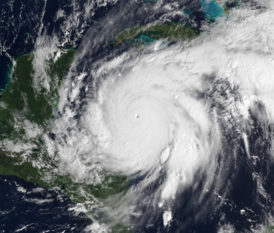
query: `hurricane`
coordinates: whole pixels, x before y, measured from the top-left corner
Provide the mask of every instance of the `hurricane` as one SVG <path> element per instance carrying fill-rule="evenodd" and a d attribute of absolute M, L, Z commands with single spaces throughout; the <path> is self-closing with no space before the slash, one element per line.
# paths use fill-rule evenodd
<path fill-rule="evenodd" d="M 73 59 L 60 80 L 56 74 L 52 82 L 50 66 L 66 53 L 61 48 L 69 39 L 55 32 L 51 37 L 41 28 L 30 60 L 34 67 L 31 85 L 37 100 L 42 93 L 54 107 L 46 121 L 36 120 L 24 120 L 25 137 L 34 141 L 24 141 L 24 137 L 17 140 L 6 138 L 1 141 L 1 148 L 14 154 L 22 152 L 23 161 L 29 161 L 30 153 L 39 151 L 40 155 L 35 157 L 31 164 L 40 171 L 42 184 L 57 187 L 76 203 L 75 209 L 86 214 L 93 222 L 86 227 L 85 232 L 145 232 L 264 232 L 265 228 L 273 222 L 273 179 L 274 67 L 274 1 L 244 1 L 237 7 L 231 7 L 232 1 L 200 1 L 201 10 L 195 2 L 130 1 L 122 4 L 118 2 L 99 5 L 107 8 L 107 13 L 94 17 L 94 21 L 82 37 L 77 30 L 73 46 L 81 38 Z M 75 13 L 60 28 L 68 34 L 69 22 L 78 17 Z M 55 17 L 57 23 L 66 14 L 59 8 Z M 19 133 L 21 115 L 15 112 L 17 128 Z M 85 18 L 93 4 L 86 4 L 91 7 L 85 10 Z M 203 14 L 204 19 L 200 21 L 199 14 Z M 167 29 L 172 36 L 165 35 Z M 27 103 L 25 95 L 21 97 Z M 22 112 L 28 111 L 26 106 Z"/>
<path fill-rule="evenodd" d="M 257 158 L 251 151 L 249 140 L 253 133 L 255 116 L 259 125 L 272 124 L 272 102 L 273 46 L 272 20 L 273 16 L 272 6 L 264 10 L 246 9 L 232 11 L 227 19 L 224 17 L 193 41 L 166 46 L 164 40 L 151 45 L 145 50 L 130 49 L 107 61 L 103 59 L 95 62 L 81 60 L 89 50 L 95 50 L 90 43 L 83 44 L 75 64 L 83 68 L 80 75 L 76 76 L 71 71 L 61 93 L 62 103 L 58 109 L 62 114 L 54 122 L 53 132 L 57 138 L 60 161 L 59 170 L 71 173 L 76 180 L 84 179 L 88 182 L 100 183 L 103 178 L 98 175 L 98 171 L 105 171 L 130 177 L 130 186 L 122 196 L 109 197 L 108 201 L 113 208 L 110 212 L 116 218 L 134 222 L 137 227 L 141 221 L 148 222 L 155 217 L 150 213 L 162 212 L 165 226 L 176 216 L 176 203 L 179 197 L 188 192 L 192 193 L 195 204 L 186 204 L 185 214 L 193 214 L 190 205 L 195 205 L 194 209 L 203 206 L 197 215 L 207 212 L 216 204 L 215 196 L 225 196 L 231 185 L 226 183 L 233 179 L 242 162 L 238 152 L 241 151 L 247 163 L 256 164 Z M 268 135 L 264 135 L 265 140 L 270 140 Z M 270 160 L 273 155 L 269 149 Z M 135 216 L 131 220 L 127 216 Z"/>

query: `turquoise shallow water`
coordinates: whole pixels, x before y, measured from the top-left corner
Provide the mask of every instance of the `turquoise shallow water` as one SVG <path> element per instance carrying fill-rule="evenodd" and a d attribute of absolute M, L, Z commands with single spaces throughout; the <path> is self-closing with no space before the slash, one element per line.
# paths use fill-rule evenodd
<path fill-rule="evenodd" d="M 142 35 L 138 36 L 135 40 L 135 42 L 140 42 L 147 46 L 148 46 L 152 43 L 157 41 L 157 40 L 144 35 Z"/>
<path fill-rule="evenodd" d="M 224 16 L 224 12 L 222 8 L 216 3 L 212 0 L 200 0 L 201 6 L 202 11 L 204 16 L 207 20 L 215 21 L 216 18 Z"/>
<path fill-rule="evenodd" d="M 181 11 L 183 11 L 183 12 L 188 18 L 193 19 L 194 19 L 194 15 L 192 13 L 189 9 L 185 9 Z"/>
<path fill-rule="evenodd" d="M 215 161 L 219 170 L 223 169 L 228 178 L 220 173 L 220 181 L 213 184 L 201 199 L 201 195 L 207 187 L 207 177 L 200 170 L 195 177 L 195 183 L 186 187 L 183 192 L 178 192 L 174 198 L 175 204 L 169 206 L 173 219 L 170 223 L 170 228 L 166 228 L 163 224 L 164 209 L 157 206 L 153 209 L 152 198 L 166 181 L 167 171 L 163 168 L 156 179 L 152 182 L 146 182 L 152 177 L 149 173 L 142 176 L 138 173 L 131 176 L 130 183 L 131 190 L 139 190 L 129 193 L 128 199 L 131 203 L 125 206 L 124 212 L 132 229 L 132 233 L 178 232 L 215 233 L 220 232 L 219 228 L 230 226 L 237 232 L 251 232 L 255 225 L 264 224 L 267 213 L 272 211 L 274 192 L 272 181 L 274 180 L 274 166 L 267 159 L 272 136 L 271 132 L 265 131 L 270 139 L 264 137 L 264 129 L 272 126 L 260 121 L 256 116 L 263 116 L 264 110 L 258 113 L 256 109 L 264 109 L 261 104 L 252 111 L 252 131 L 249 136 L 250 153 L 259 156 L 255 166 L 250 162 L 238 126 L 237 119 L 232 118 L 227 124 L 222 116 L 228 112 L 220 106 L 214 106 L 217 98 L 227 98 L 240 99 L 237 90 L 225 80 L 220 83 L 217 75 L 205 74 L 205 80 L 216 83 L 209 87 L 205 87 L 208 91 L 203 93 L 193 89 L 189 91 L 202 103 L 210 103 L 210 115 L 214 110 L 220 119 L 218 124 L 224 133 L 222 146 L 223 150 Z M 94 86 L 94 80 L 92 76 L 103 62 L 109 62 L 114 61 L 128 52 L 134 61 L 141 54 L 148 57 L 153 49 L 160 46 L 169 46 L 171 52 L 174 44 L 159 41 L 156 45 L 147 49 L 139 49 L 133 50 L 134 39 L 116 46 L 106 46 L 105 43 L 124 28 L 151 23 L 166 22 L 162 19 L 173 21 L 193 22 L 177 12 L 183 9 L 189 9 L 182 12 L 199 25 L 210 25 L 217 17 L 221 17 L 224 13 L 220 6 L 212 1 L 200 0 L 191 0 L 189 4 L 184 5 L 186 1 L 178 1 L 179 5 L 174 12 L 167 10 L 169 5 L 175 6 L 173 0 L 161 1 L 157 4 L 164 8 L 157 8 L 152 1 L 148 3 L 144 0 L 129 1 L 121 0 L 118 6 L 111 8 L 108 4 L 103 8 L 97 18 L 94 17 L 90 29 L 81 43 L 88 45 L 85 56 L 79 49 L 78 57 L 82 57 L 77 65 L 72 78 L 77 78 L 78 73 L 87 71 L 88 76 L 80 82 L 82 86 Z M 11 232 L 27 227 L 20 232 L 81 232 L 84 227 L 92 223 L 85 215 L 75 216 L 67 209 L 72 208 L 76 205 L 62 195 L 61 189 L 47 189 L 12 176 L 6 177 L 0 175 L 0 194 L 1 206 L 0 231 Z M 95 101 L 88 96 L 95 91 L 90 89 L 87 93 L 81 90 L 77 105 L 71 101 L 68 94 L 62 93 L 68 99 L 67 103 L 71 111 L 78 112 L 74 119 L 80 125 L 80 119 L 85 116 L 85 106 L 89 106 L 88 100 Z M 33 18 L 29 17 L 30 6 L 42 5 L 42 10 L 44 2 L 35 0 L 15 0 L 16 4 L 21 7 L 20 1 L 26 1 L 29 5 L 22 9 L 27 10 L 27 14 L 22 14 L 22 19 L 32 23 L 36 16 L 42 16 L 41 11 L 33 10 Z M 17 54 L 22 54 L 31 50 L 22 46 L 23 42 L 31 40 L 34 32 L 27 28 L 23 33 L 21 45 L 17 38 L 12 55 L 15 59 Z M 67 25 L 71 22 L 67 8 L 73 5 L 70 0 L 53 0 L 47 0 L 47 5 L 56 4 L 65 11 Z M 0 87 L 6 85 L 6 69 L 11 60 L 4 60 L 0 58 Z M 253 177 L 254 171 L 262 177 L 262 186 L 266 189 L 267 200 L 257 191 L 258 182 Z M 44 18 L 48 19 L 44 24 L 56 29 L 56 24 L 52 22 L 59 8 L 52 13 L 46 10 Z M 157 40 L 144 35 L 139 35 L 136 40 L 147 47 Z M 79 28 L 85 23 L 81 17 L 85 15 L 86 9 L 81 12 L 73 11 L 73 19 L 79 19 Z M 125 68 L 131 63 L 131 59 L 124 64 L 118 65 L 112 69 L 126 69 L 122 72 L 131 72 Z M 76 136 L 70 127 L 60 133 L 60 139 L 64 135 Z M 51 132 L 46 136 L 53 144 L 58 143 L 57 136 Z M 74 3 L 86 7 L 88 0 L 79 0 Z M 145 189 L 139 189 L 141 183 L 149 183 Z M 132 215 L 132 206 L 136 206 L 135 212 L 143 215 Z M 79 132 L 85 132 L 86 126 L 78 127 Z M 220 192 L 214 193 L 214 187 L 218 185 Z M 37 187 L 41 188 L 39 192 L 32 191 Z M 246 207 L 246 215 L 240 213 Z M 99 78 L 103 81 L 108 73 Z M 164 63 L 169 67 L 169 59 Z M 172 64 L 181 66 L 180 62 Z M 179 72 L 175 75 L 185 75 Z M 62 118 L 62 111 L 58 117 Z M 29 39 L 25 32 L 30 34 Z M 21 25 L 13 23 L 16 27 Z M 38 155 L 39 150 L 34 149 Z M 204 22 L 205 17 L 209 22 Z M 35 29 L 40 27 L 30 26 Z M 54 117 L 51 122 L 56 122 Z M 164 19 L 163 15 L 169 16 Z M 153 55 L 160 52 L 155 51 Z M 59 18 L 58 23 L 63 19 Z"/>

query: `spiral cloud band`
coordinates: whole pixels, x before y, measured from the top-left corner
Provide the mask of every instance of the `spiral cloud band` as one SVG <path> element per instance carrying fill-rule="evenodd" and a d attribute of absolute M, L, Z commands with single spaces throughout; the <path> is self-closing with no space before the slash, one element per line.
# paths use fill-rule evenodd
<path fill-rule="evenodd" d="M 258 113 L 263 121 L 273 122 L 273 77 L 274 72 L 273 61 L 274 36 L 273 31 L 274 12 L 271 7 L 263 12 L 248 10 L 236 10 L 231 12 L 228 20 L 223 19 L 211 28 L 209 33 L 204 33 L 194 41 L 158 50 L 159 45 L 153 45 L 149 53 L 138 53 L 131 50 L 108 62 L 98 62 L 100 68 L 91 72 L 92 84 L 85 87 L 86 96 L 84 100 L 86 104 L 83 113 L 76 121 L 73 117 L 77 114 L 78 108 L 72 109 L 65 104 L 67 97 L 78 107 L 83 100 L 78 91 L 84 87 L 81 79 L 87 75 L 83 73 L 74 80 L 64 85 L 66 96 L 61 96 L 59 110 L 64 112 L 63 117 L 55 122 L 55 135 L 64 134 L 64 129 L 71 128 L 66 137 L 65 146 L 58 145 L 61 164 L 59 169 L 73 173 L 74 177 L 91 179 L 93 183 L 101 183 L 97 173 L 90 173 L 101 169 L 124 175 L 146 177 L 138 188 L 143 188 L 158 179 L 164 170 L 165 179 L 157 188 L 155 196 L 160 201 L 155 204 L 161 207 L 189 185 L 195 185 L 195 175 L 200 172 L 205 179 L 200 199 L 214 181 L 214 188 L 223 186 L 229 165 L 232 170 L 236 160 L 235 152 L 238 147 L 232 148 L 233 143 L 241 138 L 244 142 L 247 155 L 251 158 L 247 133 L 252 129 L 249 123 L 250 112 L 259 101 L 265 106 L 266 114 Z M 166 211 L 167 219 L 172 215 Z M 234 138 L 229 142 L 225 138 Z"/>
<path fill-rule="evenodd" d="M 110 74 L 100 89 L 99 93 L 98 102 L 89 106 L 89 112 L 86 116 L 86 121 L 96 139 L 102 155 L 112 155 L 108 157 L 103 156 L 104 166 L 114 171 L 121 171 L 129 175 L 138 172 L 146 173 L 163 167 L 171 172 L 167 181 L 168 186 L 162 195 L 167 198 L 175 194 L 176 187 L 180 183 L 184 183 L 190 180 L 196 168 L 206 159 L 212 155 L 212 144 L 207 135 L 216 131 L 209 116 L 207 105 L 197 100 L 194 93 L 197 88 L 201 89 L 202 84 L 200 78 L 190 73 L 185 65 L 175 63 L 172 51 L 168 56 L 166 51 L 163 58 L 161 54 L 143 59 L 124 75 L 119 74 L 115 75 Z M 181 63 L 183 59 L 181 53 L 176 59 Z"/>

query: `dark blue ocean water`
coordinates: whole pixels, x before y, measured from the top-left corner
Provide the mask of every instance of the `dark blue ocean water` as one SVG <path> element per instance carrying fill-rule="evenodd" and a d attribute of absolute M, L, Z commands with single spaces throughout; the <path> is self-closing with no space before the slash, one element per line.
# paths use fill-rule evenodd
<path fill-rule="evenodd" d="M 43 36 L 57 36 L 60 42 L 66 41 L 62 48 L 71 47 L 76 48 L 80 42 L 82 37 L 90 26 L 95 23 L 95 20 L 100 20 L 112 6 L 111 4 L 105 4 L 104 7 L 99 7 L 101 2 L 94 2 L 92 7 L 89 12 L 85 7 L 88 0 L 78 0 L 77 4 L 71 0 L 47 0 L 43 1 L 37 0 L 9 0 L 5 1 L 0 1 L 0 86 L 0 91 L 5 88 L 11 77 L 6 75 L 10 73 L 11 61 L 24 54 L 33 51 L 37 38 Z M 57 18 L 57 13 L 60 9 L 63 13 L 64 17 Z M 64 24 L 68 29 L 69 35 L 65 37 Z M 67 22 L 68 18 L 73 18 L 73 22 Z"/>
<path fill-rule="evenodd" d="M 5 89 L 7 84 L 8 84 L 11 73 L 11 62 L 9 58 L 5 56 L 0 56 L 0 93 Z"/>
<path fill-rule="evenodd" d="M 57 189 L 46 189 L 36 184 L 27 182 L 15 176 L 6 176 L 0 175 L 0 199 L 1 203 L 0 208 L 0 232 L 41 232 L 45 231 L 54 232 L 80 232 L 88 225 L 93 222 L 84 214 L 77 215 L 74 211 L 68 211 L 68 209 L 76 205 L 71 201 Z"/>
<path fill-rule="evenodd" d="M 39 27 L 41 21 L 38 16 L 42 13 L 43 9 L 43 4 L 37 2 L 32 0 L 16 0 L 14 1 L 0 1 L 0 10 L 1 8 L 0 17 L 1 22 L 0 27 L 0 91 L 5 88 L 8 82 L 10 77 L 7 77 L 7 74 L 9 74 L 11 61 L 18 56 L 32 50 L 37 36 L 37 30 Z"/>
<path fill-rule="evenodd" d="M 196 216 L 200 211 L 201 205 L 193 206 L 195 199 L 199 199 L 200 188 L 193 190 L 191 187 L 176 197 L 177 203 L 173 210 L 173 217 L 175 221 L 171 224 L 170 232 L 174 232 L 179 229 L 187 229 L 187 232 L 217 232 L 222 216 L 224 224 L 233 224 L 239 233 L 251 226 L 249 219 L 258 224 L 266 222 L 262 211 L 267 211 L 271 208 L 265 200 L 258 200 L 256 189 L 256 184 L 252 176 L 252 171 L 259 171 L 264 174 L 267 185 L 264 187 L 272 198 L 274 197 L 273 184 L 274 171 L 269 162 L 262 159 L 257 167 L 243 163 L 237 169 L 232 170 L 228 180 L 231 187 L 226 203 L 216 210 L 211 206 L 204 206 L 213 213 L 199 220 Z M 57 189 L 47 189 L 13 176 L 0 176 L 0 232 L 14 232 L 21 229 L 21 232 L 40 232 L 44 231 L 55 232 L 80 232 L 92 221 L 83 214 L 79 215 L 67 210 L 75 205 Z M 33 50 L 41 24 L 46 25 L 46 29 L 42 28 L 41 33 L 60 35 L 60 40 L 64 39 L 59 30 L 65 19 L 60 19 L 53 21 L 57 11 L 61 7 L 67 15 L 72 14 L 74 10 L 72 2 L 60 0 L 48 0 L 45 7 L 44 1 L 30 0 L 15 0 L 12 7 L 6 2 L 0 3 L 1 12 L 0 17 L 1 22 L 0 29 L 0 52 L 0 90 L 6 87 L 9 79 L 9 72 L 11 60 L 9 56 L 13 58 Z M 221 10 L 211 1 L 211 6 L 204 7 L 205 18 L 200 10 L 201 6 L 198 0 L 196 5 L 193 1 L 189 1 L 187 11 L 199 23 L 207 18 L 213 19 L 220 14 Z M 113 33 L 136 24 L 144 24 L 157 19 L 156 17 L 147 22 L 148 14 L 145 19 L 140 18 L 145 12 L 138 12 L 139 2 L 135 6 L 125 22 L 121 22 Z M 155 214 L 153 225 L 149 229 L 144 225 L 137 225 L 136 232 L 164 232 L 163 225 L 162 213 L 159 209 Z M 95 60 L 103 57 L 117 49 L 117 54 L 126 48 L 124 44 L 117 48 L 110 48 L 100 49 L 95 43 L 93 55 Z M 72 46 L 76 49 L 82 38 L 77 35 L 82 25 L 73 27 L 66 46 Z M 94 21 L 100 21 L 112 6 L 107 6 L 96 13 L 92 19 L 87 19 L 85 30 L 92 26 L 99 24 Z M 149 195 L 164 181 L 160 179 L 150 187 L 144 197 Z M 268 149 L 259 147 L 254 148 L 254 154 L 259 154 L 263 158 Z M 245 149 L 242 143 L 237 155 L 241 161 L 247 156 L 240 151 Z M 252 135 L 254 144 L 260 140 L 262 133 L 258 128 L 258 135 Z M 249 214 L 242 216 L 240 211 L 243 207 Z M 131 221 L 133 225 L 141 221 L 139 217 Z M 216 193 L 216 207 L 221 203 Z M 246 208 L 255 209 L 256 213 L 249 213 Z M 140 181 L 132 179 L 132 186 Z M 95 33 L 100 33 L 101 28 L 96 28 Z M 200 176 L 201 186 L 204 180 Z M 139 15 L 136 20 L 132 15 Z M 84 16 L 79 16 L 80 23 Z M 176 16 L 173 20 L 181 21 Z M 210 7 L 215 11 L 210 13 Z M 140 210 L 147 207 L 140 206 Z M 150 5 L 154 2 L 145 2 Z M 207 198 L 203 201 L 207 204 Z M 119 7 L 123 8 L 122 2 Z M 181 225 L 186 222 L 187 226 Z M 229 149 L 226 156 L 229 156 Z"/>
<path fill-rule="evenodd" d="M 68 209 L 76 205 L 57 189 L 46 189 L 36 184 L 27 182 L 17 177 L 0 175 L 0 232 L 80 232 L 88 225 L 93 222 L 84 214 L 78 214 Z M 0 1 L 0 93 L 6 88 L 12 75 L 11 70 L 12 60 L 33 50 L 41 26 L 41 32 L 50 35 L 53 33 L 53 29 L 62 23 L 62 19 L 54 23 L 53 22 L 57 10 L 62 4 L 68 14 L 73 11 L 73 7 L 66 1 L 58 0 L 48 0 L 45 6 L 45 1 L 29 0 L 17 0 L 13 1 Z M 46 25 L 48 32 L 46 33 L 44 28 L 41 24 Z"/>

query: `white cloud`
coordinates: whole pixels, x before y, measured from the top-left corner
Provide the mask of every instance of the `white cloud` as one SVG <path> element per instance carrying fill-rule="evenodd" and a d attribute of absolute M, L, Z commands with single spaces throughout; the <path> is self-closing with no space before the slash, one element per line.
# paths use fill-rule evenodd
<path fill-rule="evenodd" d="M 81 117 L 79 121 L 72 119 L 78 108 L 66 108 L 63 117 L 56 120 L 54 131 L 63 143 L 57 145 L 61 161 L 60 170 L 69 172 L 79 179 L 86 179 L 99 184 L 101 179 L 97 172 L 104 168 L 109 171 L 127 175 L 131 175 L 136 173 L 145 174 L 149 173 L 150 177 L 138 186 L 139 190 L 159 178 L 159 171 L 163 168 L 166 172 L 166 179 L 158 189 L 155 198 L 160 196 L 162 207 L 165 202 L 173 199 L 178 191 L 182 190 L 188 185 L 193 184 L 194 176 L 199 169 L 206 173 L 207 187 L 215 180 L 216 186 L 223 181 L 220 177 L 216 177 L 216 170 L 224 168 L 217 161 L 217 155 L 222 149 L 223 133 L 220 128 L 217 110 L 212 110 L 212 101 L 198 97 L 196 93 L 203 93 L 213 84 L 205 81 L 204 75 L 215 75 L 217 80 L 228 81 L 231 86 L 238 86 L 241 97 L 236 103 L 229 99 L 225 100 L 225 111 L 222 121 L 226 123 L 233 116 L 240 122 L 249 117 L 249 110 L 257 100 L 265 104 L 269 120 L 274 121 L 273 95 L 274 91 L 274 77 L 273 54 L 274 43 L 273 8 L 262 12 L 246 9 L 240 9 L 232 11 L 227 20 L 221 20 L 210 29 L 210 33 L 204 33 L 195 41 L 183 48 L 178 45 L 162 50 L 137 56 L 131 50 L 110 62 L 101 62 L 101 67 L 93 75 L 93 95 L 97 98 L 87 99 L 87 107 L 81 110 Z M 168 155 L 160 156 L 167 147 L 170 148 Z M 73 99 L 77 98 L 79 91 L 74 91 Z M 66 143 L 62 138 L 66 133 Z M 248 148 L 248 138 L 245 142 Z M 65 131 L 70 128 L 70 133 Z M 227 228 L 222 231 L 227 232 Z"/>

